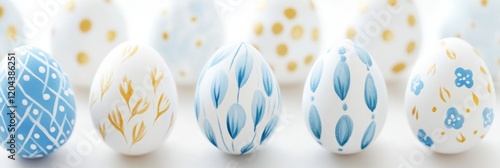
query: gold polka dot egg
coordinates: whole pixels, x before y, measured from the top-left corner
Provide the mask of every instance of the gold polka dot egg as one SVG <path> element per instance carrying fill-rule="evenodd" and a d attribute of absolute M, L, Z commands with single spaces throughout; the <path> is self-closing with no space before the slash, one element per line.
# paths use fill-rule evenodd
<path fill-rule="evenodd" d="M 465 41 L 457 38 L 446 38 L 434 44 L 428 55 L 421 57 L 414 68 L 407 85 L 405 96 L 405 110 L 410 127 L 416 138 L 423 144 L 435 152 L 448 154 L 459 153 L 474 147 L 485 137 L 489 130 L 494 119 L 494 111 L 496 99 L 494 87 L 491 75 L 486 66 L 485 62 L 479 56 L 474 48 Z"/>
<path fill-rule="evenodd" d="M 92 83 L 89 95 L 90 111 L 92 118 L 95 127 L 106 144 L 114 150 L 127 155 L 141 155 L 146 154 L 160 147 L 168 136 L 175 120 L 178 106 L 177 90 L 173 78 L 167 65 L 156 51 L 152 47 L 132 42 L 124 42 L 113 49 L 105 58 L 99 68 Z"/>
<path fill-rule="evenodd" d="M 419 55 L 419 51 L 421 46 L 421 21 L 416 6 L 412 0 L 361 0 L 359 4 L 354 18 L 345 31 L 345 37 L 363 45 L 373 56 L 378 63 L 386 81 L 391 82 L 400 79 L 405 79 L 414 62 Z"/>
<path fill-rule="evenodd" d="M 252 32 L 249 37 L 251 44 L 255 46 L 264 56 L 266 60 L 270 65 L 280 84 L 291 84 L 300 82 L 306 79 L 307 73 L 310 69 L 314 60 L 318 57 L 319 53 L 320 41 L 319 20 L 313 2 L 308 0 L 262 0 L 258 13 L 258 17 L 254 22 Z"/>
<path fill-rule="evenodd" d="M 215 8 L 208 7 L 213 5 L 213 1 L 186 0 L 181 1 L 172 1 L 171 7 L 167 9 L 163 9 L 155 21 L 150 36 L 150 43 L 163 57 L 169 64 L 175 79 L 178 84 L 189 85 L 195 85 L 201 71 L 206 62 L 210 57 L 224 42 L 224 31 L 222 23 Z"/>
<path fill-rule="evenodd" d="M 453 37 L 461 38 L 465 40 L 476 48 L 478 53 L 485 61 L 494 79 L 498 79 L 498 72 L 500 69 L 500 1 L 496 0 L 468 0 L 461 3 L 451 3 L 449 13 L 445 14 L 443 18 L 445 18 L 440 26 L 440 35 L 442 38 Z"/>
<path fill-rule="evenodd" d="M 9 0 L 0 0 L 0 54 L 0 58 L 3 58 L 7 53 L 7 52 L 16 47 L 23 45 L 25 40 L 21 33 L 24 29 L 23 25 L 24 26 L 21 15 L 14 4 Z"/>
<path fill-rule="evenodd" d="M 106 0 L 68 0 L 66 5 L 61 10 L 60 14 L 56 17 L 52 31 L 52 49 L 55 57 L 61 62 L 61 66 L 65 69 L 72 83 L 79 87 L 88 88 L 99 65 L 108 52 L 114 47 L 127 39 L 127 31 L 124 17 L 116 1 Z"/>
<path fill-rule="evenodd" d="M 68 79 L 56 60 L 50 55 L 44 51 L 38 48 L 30 46 L 21 46 L 11 51 L 9 55 L 2 59 L 0 73 L 0 80 L 1 92 L 0 105 L 2 106 L 0 116 L 0 142 L 2 146 L 6 148 L 10 155 L 15 155 L 14 158 L 18 157 L 32 159 L 44 157 L 54 152 L 68 142 L 73 132 L 76 116 L 76 112 L 75 97 Z"/>

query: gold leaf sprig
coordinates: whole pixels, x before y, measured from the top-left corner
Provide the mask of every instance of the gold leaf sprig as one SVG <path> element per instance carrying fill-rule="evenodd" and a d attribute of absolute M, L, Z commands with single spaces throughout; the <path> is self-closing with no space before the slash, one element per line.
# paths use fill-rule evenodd
<path fill-rule="evenodd" d="M 169 110 L 171 104 L 169 98 L 165 96 L 165 93 L 162 93 L 160 96 L 159 100 L 158 101 L 157 108 L 156 112 L 157 111 L 156 117 L 154 121 L 154 123 L 164 114 Z M 164 106 L 166 107 L 162 108 L 162 104 L 166 104 Z"/>
<path fill-rule="evenodd" d="M 134 44 L 130 44 L 128 45 L 123 49 L 122 54 L 122 63 L 136 54 L 139 48 L 138 45 Z"/>
<path fill-rule="evenodd" d="M 159 84 L 163 80 L 164 74 L 162 71 L 158 76 L 158 72 L 159 70 L 160 69 L 156 68 L 151 71 L 150 76 L 152 81 L 152 85 L 154 89 L 154 93 L 156 94 L 156 91 Z"/>
<path fill-rule="evenodd" d="M 121 112 L 120 111 L 117 106 L 116 109 L 116 110 L 109 114 L 108 115 L 108 119 L 114 128 L 120 132 L 124 138 L 127 143 L 128 143 L 126 136 L 125 138 L 124 128 L 124 124 Z"/>
<path fill-rule="evenodd" d="M 134 107 L 131 112 L 131 115 L 128 121 L 129 123 L 130 121 L 134 116 L 139 115 L 145 113 L 148 109 L 150 105 L 150 101 L 149 103 L 146 99 L 145 101 L 144 98 L 140 98 L 136 103 Z"/>
<path fill-rule="evenodd" d="M 111 80 L 113 76 L 113 72 L 111 72 L 109 76 L 103 76 L 101 80 L 100 86 L 101 90 L 101 101 L 102 101 L 104 94 L 108 91 L 110 87 L 112 82 Z"/>
<path fill-rule="evenodd" d="M 105 124 L 102 124 L 102 127 L 101 124 L 98 124 L 98 128 L 101 136 L 103 139 L 104 141 L 106 137 L 106 129 Z"/>
<path fill-rule="evenodd" d="M 144 124 L 144 121 L 142 121 L 140 125 L 140 127 L 139 124 L 137 124 L 135 125 L 132 131 L 132 146 L 136 144 L 136 143 L 141 141 L 142 140 L 146 133 L 146 128 Z M 137 129 L 137 128 L 139 125 L 139 129 Z"/>
<path fill-rule="evenodd" d="M 132 96 L 134 92 L 134 90 L 132 86 L 132 81 L 130 80 L 125 76 L 124 75 L 122 83 L 120 84 L 119 88 L 121 95 L 124 99 L 125 100 L 127 105 L 130 111 L 130 99 Z"/>

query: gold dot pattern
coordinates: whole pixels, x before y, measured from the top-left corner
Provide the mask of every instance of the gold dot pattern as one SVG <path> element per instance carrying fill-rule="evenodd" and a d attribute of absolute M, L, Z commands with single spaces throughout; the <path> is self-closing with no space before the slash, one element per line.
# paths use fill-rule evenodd
<path fill-rule="evenodd" d="M 393 34 L 391 30 L 385 30 L 382 35 L 383 40 L 387 42 L 392 40 L 393 38 Z"/>
<path fill-rule="evenodd" d="M 488 4 L 488 0 L 481 0 L 481 5 L 483 6 L 487 6 Z"/>
<path fill-rule="evenodd" d="M 288 52 L 288 48 L 286 44 L 279 44 L 276 49 L 278 55 L 282 57 L 286 56 Z"/>
<path fill-rule="evenodd" d="M 66 9 L 69 11 L 73 11 L 75 6 L 75 4 L 74 0 L 69 0 L 66 5 Z"/>
<path fill-rule="evenodd" d="M 15 40 L 17 32 L 16 28 L 14 26 L 10 25 L 7 30 L 7 35 L 8 39 L 12 41 Z"/>
<path fill-rule="evenodd" d="M 317 28 L 313 28 L 312 31 L 312 37 L 314 41 L 318 41 L 319 39 L 319 29 Z"/>
<path fill-rule="evenodd" d="M 415 26 L 416 22 L 415 16 L 410 14 L 409 16 L 408 14 L 408 23 L 411 27 Z"/>
<path fill-rule="evenodd" d="M 416 46 L 416 43 L 414 41 L 410 41 L 407 46 L 406 50 L 408 54 L 412 54 L 415 50 Z"/>
<path fill-rule="evenodd" d="M 395 65 L 394 65 L 392 69 L 393 72 L 395 73 L 399 73 L 403 71 L 404 69 L 405 71 L 406 65 L 405 63 L 399 63 Z"/>
<path fill-rule="evenodd" d="M 254 33 L 259 36 L 260 35 L 263 33 L 263 26 L 262 22 L 259 22 L 255 24 L 254 29 Z"/>
<path fill-rule="evenodd" d="M 435 108 L 434 106 L 432 109 L 432 112 L 436 112 L 437 110 L 436 106 Z"/>
<path fill-rule="evenodd" d="M 274 23 L 272 29 L 272 30 L 275 35 L 279 35 L 283 30 L 283 25 L 281 23 L 277 22 L 278 23 Z"/>
<path fill-rule="evenodd" d="M 315 10 L 315 6 L 313 1 L 311 0 L 309 1 L 311 9 L 314 10 Z"/>
<path fill-rule="evenodd" d="M 191 16 L 191 21 L 194 22 L 198 21 L 197 20 L 197 17 L 193 16 L 192 18 Z"/>
<path fill-rule="evenodd" d="M 84 65 L 88 63 L 89 62 L 89 58 L 87 54 L 83 52 L 79 52 L 81 53 L 78 53 L 77 57 L 77 61 L 80 65 Z"/>
<path fill-rule="evenodd" d="M 92 22 L 88 19 L 83 19 L 80 23 L 80 30 L 83 32 L 87 32 L 91 30 L 92 26 Z"/>
<path fill-rule="evenodd" d="M 297 13 L 295 9 L 291 8 L 286 8 L 284 11 L 284 15 L 289 19 L 294 19 L 296 17 Z"/>
<path fill-rule="evenodd" d="M 116 38 L 116 32 L 114 30 L 110 30 L 107 35 L 107 39 L 109 42 L 113 42 Z"/>
<path fill-rule="evenodd" d="M 165 31 L 162 35 L 162 39 L 164 40 L 168 40 L 169 36 L 170 35 L 166 32 Z"/>
<path fill-rule="evenodd" d="M 352 27 L 347 30 L 347 34 L 346 37 L 350 39 L 354 39 L 354 37 L 355 37 L 357 33 L 355 29 Z"/>
<path fill-rule="evenodd" d="M 314 59 L 313 55 L 307 55 L 304 59 L 304 64 L 308 65 L 312 63 Z"/>
<path fill-rule="evenodd" d="M 287 66 L 287 70 L 290 72 L 294 72 L 297 68 L 298 65 L 297 64 L 295 61 L 290 61 Z"/>
<path fill-rule="evenodd" d="M 4 10 L 2 6 L 0 6 L 0 18 L 3 18 Z"/>
<path fill-rule="evenodd" d="M 398 1 L 397 3 L 397 0 L 388 0 L 388 4 L 393 7 L 397 5 Z"/>
<path fill-rule="evenodd" d="M 445 134 L 445 132 L 443 131 L 440 133 L 443 137 Z"/>
<path fill-rule="evenodd" d="M 292 39 L 297 40 L 298 40 L 302 37 L 303 33 L 303 29 L 302 26 L 298 25 L 297 25 L 293 27 L 291 34 Z"/>
<path fill-rule="evenodd" d="M 199 47 L 201 47 L 203 43 L 201 40 L 197 40 L 196 42 L 196 46 Z"/>
<path fill-rule="evenodd" d="M 476 23 L 474 22 L 472 22 L 470 26 L 472 28 L 470 29 L 475 29 L 476 27 Z"/>

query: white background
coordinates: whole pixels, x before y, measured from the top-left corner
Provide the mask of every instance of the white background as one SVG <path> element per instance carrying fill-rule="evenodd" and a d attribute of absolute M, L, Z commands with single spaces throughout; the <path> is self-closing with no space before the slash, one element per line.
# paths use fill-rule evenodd
<path fill-rule="evenodd" d="M 195 120 L 193 103 L 194 87 L 178 87 L 180 103 L 179 114 L 172 133 L 166 142 L 157 150 L 147 155 L 136 157 L 125 156 L 117 153 L 103 143 L 92 125 L 88 105 L 88 89 L 75 88 L 78 109 L 76 126 L 72 137 L 65 146 L 44 159 L 32 160 L 19 159 L 15 161 L 7 159 L 8 152 L 0 151 L 0 167 L 90 167 L 94 168 L 105 167 L 259 167 L 498 167 L 500 163 L 500 128 L 498 121 L 493 123 L 490 133 L 482 142 L 472 149 L 464 153 L 453 155 L 443 155 L 430 152 L 423 146 L 411 132 L 406 119 L 403 100 L 406 81 L 388 83 L 389 99 L 389 109 L 385 126 L 379 137 L 364 151 L 357 154 L 345 156 L 332 154 L 318 145 L 307 130 L 301 109 L 301 97 L 303 85 L 289 86 L 281 86 L 284 103 L 283 120 L 270 141 L 255 153 L 243 156 L 226 155 L 211 145 L 198 128 Z M 344 35 L 343 30 L 353 11 L 357 9 L 353 1 L 343 0 L 315 0 L 322 26 L 322 52 L 330 44 Z M 149 35 L 139 32 L 149 32 L 153 17 L 167 3 L 159 0 L 115 0 L 125 12 L 129 26 L 131 40 L 146 42 Z M 221 15 L 224 19 L 227 35 L 227 41 L 243 40 L 251 29 L 252 10 L 255 6 L 255 0 L 244 0 L 240 3 L 236 0 L 219 0 L 230 7 L 227 12 Z M 442 0 L 413 0 L 419 8 L 424 34 L 424 44 L 434 41 L 441 13 L 445 10 L 447 3 Z M 36 3 L 53 0 L 14 0 L 17 6 L 26 18 L 30 19 L 36 12 L 44 12 Z M 36 38 L 30 40 L 30 44 L 37 46 L 50 52 L 49 34 L 50 28 L 49 23 Z M 423 55 L 427 47 L 423 47 Z M 237 2 L 231 4 L 226 1 Z"/>

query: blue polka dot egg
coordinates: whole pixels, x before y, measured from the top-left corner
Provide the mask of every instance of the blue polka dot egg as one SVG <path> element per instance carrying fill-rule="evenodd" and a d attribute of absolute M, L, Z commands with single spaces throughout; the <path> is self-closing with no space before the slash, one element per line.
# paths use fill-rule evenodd
<path fill-rule="evenodd" d="M 29 46 L 24 46 L 15 49 L 2 60 L 0 67 L 0 107 L 2 111 L 0 115 L 0 143 L 10 152 L 10 156 L 14 158 L 20 157 L 31 159 L 44 157 L 58 149 L 67 142 L 73 131 L 75 120 L 75 104 L 74 95 L 67 77 L 53 57 L 45 52 L 37 48 Z"/>

